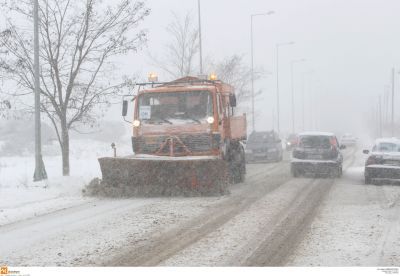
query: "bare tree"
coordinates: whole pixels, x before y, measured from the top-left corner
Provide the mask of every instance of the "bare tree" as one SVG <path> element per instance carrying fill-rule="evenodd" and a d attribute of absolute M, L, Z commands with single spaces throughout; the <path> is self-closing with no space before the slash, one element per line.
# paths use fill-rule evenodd
<path fill-rule="evenodd" d="M 125 80 L 118 81 L 112 73 L 117 69 L 113 65 L 113 58 L 139 49 L 146 40 L 146 32 L 138 29 L 140 23 L 150 12 L 141 1 L 122 0 L 111 6 L 106 6 L 99 0 L 72 1 L 68 0 L 39 0 L 40 25 L 41 103 L 41 109 L 47 116 L 54 127 L 62 151 L 62 167 L 63 175 L 69 175 L 70 170 L 69 159 L 69 132 L 80 124 L 91 124 L 96 120 L 100 109 L 108 104 L 111 98 L 121 93 L 132 82 Z M 8 28 L 0 33 L 0 50 L 5 52 L 0 58 L 0 71 L 17 84 L 17 91 L 13 94 L 17 96 L 31 95 L 34 87 L 33 80 L 33 36 L 29 28 L 18 28 L 12 21 L 8 19 Z M 8 13 L 24 17 L 28 26 L 32 26 L 32 2 L 28 0 L 1 0 L 4 7 L 9 8 Z"/>
<path fill-rule="evenodd" d="M 150 55 L 150 57 L 156 65 L 171 77 L 175 79 L 191 75 L 196 73 L 197 68 L 194 64 L 194 59 L 199 52 L 199 42 L 198 29 L 192 19 L 190 12 L 187 12 L 184 16 L 180 16 L 175 13 L 171 13 L 173 18 L 170 24 L 166 28 L 166 32 L 169 34 L 170 40 L 164 47 L 165 51 L 161 59 Z"/>
<path fill-rule="evenodd" d="M 251 68 L 245 64 L 243 55 L 233 55 L 228 57 L 227 57 L 220 61 L 216 62 L 210 62 L 208 65 L 209 70 L 214 72 L 217 74 L 218 78 L 234 87 L 238 101 L 238 103 L 242 104 L 249 100 L 251 96 Z M 259 80 L 264 75 L 263 70 L 259 68 L 254 73 L 254 81 Z M 257 96 L 261 93 L 257 91 L 256 96 Z"/>

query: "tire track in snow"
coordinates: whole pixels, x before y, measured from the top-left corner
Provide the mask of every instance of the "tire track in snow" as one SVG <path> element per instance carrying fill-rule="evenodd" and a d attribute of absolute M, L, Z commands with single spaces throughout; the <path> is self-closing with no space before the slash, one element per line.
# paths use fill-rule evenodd
<path fill-rule="evenodd" d="M 204 214 L 191 220 L 187 223 L 165 233 L 156 233 L 149 239 L 150 241 L 145 243 L 140 246 L 135 246 L 122 251 L 119 255 L 102 264 L 108 266 L 155 266 L 186 248 L 223 225 L 268 193 L 276 189 L 285 183 L 290 179 L 288 165 L 286 161 L 277 165 L 269 171 L 264 171 L 249 177 L 245 183 L 246 187 L 241 193 L 227 198 L 228 199 L 206 210 Z M 265 180 L 269 175 L 278 178 L 268 185 L 265 185 Z"/>
<path fill-rule="evenodd" d="M 289 257 L 304 236 L 318 212 L 321 204 L 336 181 L 333 179 L 315 179 L 305 190 L 301 191 L 293 201 L 288 203 L 288 208 L 277 214 L 275 218 L 276 223 L 273 228 L 268 225 L 264 231 L 261 231 L 266 237 L 254 251 L 250 256 L 241 261 L 241 265 L 246 266 L 284 266 Z M 344 166 L 346 170 L 355 163 L 355 156 L 356 148 L 350 152 L 349 158 L 346 158 Z"/>

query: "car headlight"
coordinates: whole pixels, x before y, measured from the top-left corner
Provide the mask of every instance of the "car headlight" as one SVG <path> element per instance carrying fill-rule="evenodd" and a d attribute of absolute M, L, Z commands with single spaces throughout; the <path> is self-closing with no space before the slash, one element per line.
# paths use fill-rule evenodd
<path fill-rule="evenodd" d="M 210 124 L 213 124 L 214 122 L 214 117 L 211 117 L 211 116 L 207 118 L 207 122 Z"/>

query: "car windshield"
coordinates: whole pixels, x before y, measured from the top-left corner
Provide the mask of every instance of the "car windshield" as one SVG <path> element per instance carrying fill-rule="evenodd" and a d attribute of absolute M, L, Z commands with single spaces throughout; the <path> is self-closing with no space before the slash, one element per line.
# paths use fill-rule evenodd
<path fill-rule="evenodd" d="M 331 143 L 330 141 L 331 137 L 327 136 L 302 136 L 300 139 L 300 147 L 307 148 L 329 148 L 331 147 Z"/>
<path fill-rule="evenodd" d="M 270 143 L 274 142 L 274 134 L 272 133 L 252 133 L 249 138 L 248 142 L 251 143 Z"/>
<path fill-rule="evenodd" d="M 147 123 L 157 123 L 159 124 L 166 123 L 170 124 L 183 123 L 190 121 L 193 123 L 201 123 L 206 120 L 208 116 L 212 116 L 213 112 L 211 94 L 207 91 L 187 91 L 183 92 L 163 92 L 142 94 L 139 98 L 139 119 Z"/>
<path fill-rule="evenodd" d="M 398 152 L 400 149 L 399 145 L 395 143 L 386 142 L 382 142 L 373 147 L 375 148 L 373 150 L 373 151 L 382 152 Z"/>

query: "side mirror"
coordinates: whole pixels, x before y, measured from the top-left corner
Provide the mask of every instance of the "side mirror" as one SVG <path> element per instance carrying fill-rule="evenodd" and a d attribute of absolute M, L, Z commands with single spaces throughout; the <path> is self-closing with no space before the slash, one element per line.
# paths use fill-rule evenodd
<path fill-rule="evenodd" d="M 8 109 L 11 109 L 11 104 L 8 100 L 4 100 L 3 103 Z"/>
<path fill-rule="evenodd" d="M 363 150 L 363 154 L 369 154 L 371 152 L 368 150 Z"/>
<path fill-rule="evenodd" d="M 128 102 L 127 100 L 123 100 L 122 115 L 124 118 L 127 114 L 128 106 Z"/>
<path fill-rule="evenodd" d="M 342 149 L 346 149 L 346 146 L 344 145 L 340 145 L 340 147 L 338 148 Z"/>
<path fill-rule="evenodd" d="M 230 106 L 232 107 L 236 107 L 237 105 L 236 97 L 235 94 L 231 94 L 229 97 Z"/>

